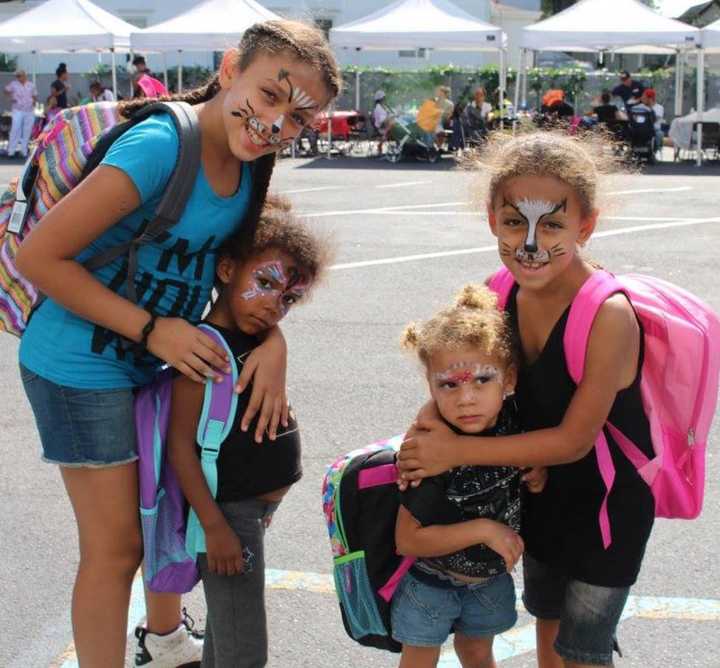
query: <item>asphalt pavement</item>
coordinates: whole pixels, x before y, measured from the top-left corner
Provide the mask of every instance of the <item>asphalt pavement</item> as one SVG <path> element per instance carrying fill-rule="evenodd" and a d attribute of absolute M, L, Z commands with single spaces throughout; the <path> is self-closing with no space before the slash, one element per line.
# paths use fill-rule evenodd
<path fill-rule="evenodd" d="M 277 668 L 391 667 L 398 664 L 393 655 L 358 647 L 345 636 L 330 581 L 331 556 L 321 509 L 320 486 L 325 467 L 341 453 L 405 430 L 427 395 L 417 362 L 399 350 L 399 334 L 408 321 L 425 318 L 449 302 L 463 283 L 482 280 L 500 264 L 485 220 L 472 208 L 471 175 L 453 168 L 448 159 L 435 166 L 419 163 L 391 165 L 374 159 L 282 160 L 272 181 L 273 189 L 287 194 L 309 223 L 331 237 L 338 248 L 334 267 L 310 303 L 294 310 L 283 327 L 290 346 L 289 392 L 302 428 L 305 478 L 290 492 L 267 536 L 268 612 L 270 623 L 270 667 Z M 56 468 L 40 461 L 38 436 L 18 378 L 16 340 L 6 334 L 0 347 L 0 369 L 5 379 L 5 404 L 0 435 L 0 532 L 5 562 L 0 579 L 0 600 L 4 605 L 4 630 L 0 648 L 0 666 L 7 668 L 73 667 L 69 605 L 78 552 L 73 517 Z M 694 521 L 658 521 L 647 549 L 645 564 L 618 633 L 624 656 L 615 665 L 624 668 L 718 668 L 720 664 L 720 561 L 717 557 L 720 525 L 719 455 L 720 422 L 716 421 L 708 453 L 706 502 L 702 516 Z M 667 279 L 693 291 L 720 311 L 717 253 L 720 247 L 719 168 L 713 164 L 700 169 L 686 164 L 661 166 L 610 183 L 605 215 L 588 251 L 594 259 L 616 272 L 638 271 Z M 522 611 L 517 627 L 497 644 L 502 667 L 521 668 L 534 666 L 532 620 Z M 188 609 L 202 627 L 205 613 L 200 589 L 187 597 Z M 0 186 L 19 172 L 19 163 L 0 163 Z M 142 599 L 134 596 L 131 622 L 142 618 Z M 443 653 L 442 666 L 458 666 L 450 651 Z"/>

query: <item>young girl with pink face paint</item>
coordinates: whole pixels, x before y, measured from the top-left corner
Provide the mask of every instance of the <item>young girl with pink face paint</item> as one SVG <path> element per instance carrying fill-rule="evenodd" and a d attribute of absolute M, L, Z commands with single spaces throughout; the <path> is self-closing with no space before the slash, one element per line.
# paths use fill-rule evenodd
<path fill-rule="evenodd" d="M 595 439 L 608 419 L 650 456 L 652 452 L 650 432 L 640 395 L 641 335 L 639 323 L 627 298 L 619 294 L 604 302 L 592 327 L 583 379 L 577 387 L 568 374 L 563 345 L 569 309 L 579 290 L 596 268 L 580 252 L 594 231 L 598 218 L 597 192 L 602 173 L 607 167 L 604 147 L 565 135 L 537 133 L 492 142 L 482 158 L 483 190 L 491 231 L 497 237 L 500 259 L 516 280 L 506 307 L 521 353 L 516 392 L 522 425 L 528 433 L 490 439 L 454 434 L 438 417 L 432 405 L 424 408 L 402 447 L 398 462 L 407 480 L 416 480 L 459 465 L 549 466 L 548 484 L 543 492 L 528 498 L 524 519 L 524 604 L 537 621 L 538 665 L 542 668 L 611 666 L 617 625 L 630 589 L 637 578 L 654 519 L 654 500 L 648 487 L 608 433 L 607 438 L 617 473 L 606 502 L 613 541 L 605 545 L 599 519 L 607 493 L 594 452 Z"/>
<path fill-rule="evenodd" d="M 291 412 L 288 424 L 272 443 L 267 434 L 259 445 L 241 425 L 243 409 L 249 399 L 249 389 L 238 397 L 237 416 L 219 452 L 217 463 L 218 489 L 215 499 L 210 492 L 200 464 L 196 435 L 203 403 L 204 387 L 181 375 L 173 382 L 167 453 L 184 493 L 202 525 L 206 537 L 207 553 L 198 556 L 207 605 L 207 621 L 202 665 L 211 668 L 240 668 L 266 665 L 267 659 L 267 628 L 264 601 L 264 533 L 284 495 L 302 475 L 298 426 Z M 325 243 L 294 219 L 286 206 L 274 206 L 264 209 L 253 244 L 249 247 L 240 239 L 231 239 L 222 249 L 216 272 L 219 295 L 205 321 L 221 333 L 241 368 L 269 329 L 277 325 L 293 306 L 305 300 L 328 265 L 329 255 Z"/>
<path fill-rule="evenodd" d="M 401 495 L 395 536 L 398 553 L 418 558 L 399 585 L 392 602 L 392 636 L 403 645 L 400 668 L 435 668 L 442 646 L 452 632 L 455 649 L 464 668 L 494 665 L 492 648 L 494 636 L 510 629 L 517 620 L 514 585 L 510 572 L 522 554 L 523 542 L 518 534 L 521 523 L 521 470 L 511 466 L 459 466 L 405 490 Z M 506 318 L 498 310 L 496 297 L 487 287 L 467 285 L 454 303 L 421 325 L 409 325 L 403 336 L 404 346 L 415 351 L 423 364 L 436 413 L 453 432 L 492 440 L 520 432 L 513 395 L 516 381 L 515 350 Z M 536 469 L 523 475 L 530 491 L 538 492 L 544 487 L 545 469 Z"/>

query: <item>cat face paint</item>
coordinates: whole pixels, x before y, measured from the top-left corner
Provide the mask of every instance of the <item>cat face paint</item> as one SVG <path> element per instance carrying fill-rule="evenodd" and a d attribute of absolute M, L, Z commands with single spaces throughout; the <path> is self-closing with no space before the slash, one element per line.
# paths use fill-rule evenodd
<path fill-rule="evenodd" d="M 304 297 L 308 287 L 297 270 L 293 267 L 288 276 L 282 263 L 278 261 L 261 263 L 253 270 L 249 289 L 242 293 L 241 298 L 247 301 L 269 296 L 275 300 L 275 304 L 282 317 L 286 315 L 290 308 Z"/>
<path fill-rule="evenodd" d="M 537 237 L 537 227 L 543 217 L 567 210 L 567 200 L 557 203 L 548 202 L 543 200 L 536 200 L 522 199 L 515 204 L 506 201 L 504 205 L 511 207 L 524 219 L 528 226 L 527 234 L 522 248 L 515 248 L 515 257 L 518 261 L 541 265 L 549 263 L 553 255 L 561 255 L 565 253 L 565 249 L 559 244 L 548 250 L 538 248 Z M 505 255 L 511 254 L 511 250 L 507 244 L 503 243 L 501 247 L 501 253 Z"/>
<path fill-rule="evenodd" d="M 282 68 L 278 71 L 277 80 L 283 88 L 287 88 L 287 96 L 286 103 L 290 108 L 277 116 L 269 126 L 259 118 L 249 99 L 246 99 L 245 106 L 231 112 L 232 115 L 243 120 L 248 130 L 248 135 L 254 144 L 263 148 L 271 147 L 275 149 L 281 149 L 292 144 L 306 124 L 305 119 L 297 112 L 318 110 L 320 106 L 313 98 L 302 89 L 293 85 L 289 72 Z M 282 137 L 283 127 L 288 120 L 299 128 L 295 136 Z"/>

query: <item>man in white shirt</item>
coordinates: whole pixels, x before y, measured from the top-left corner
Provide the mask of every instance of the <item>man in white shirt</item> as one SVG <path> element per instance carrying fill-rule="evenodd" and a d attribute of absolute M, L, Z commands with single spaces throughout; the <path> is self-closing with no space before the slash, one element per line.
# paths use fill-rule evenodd
<path fill-rule="evenodd" d="M 8 143 L 8 157 L 13 158 L 19 141 L 20 145 L 20 154 L 23 158 L 27 158 L 28 146 L 30 135 L 35 118 L 34 108 L 37 101 L 37 91 L 32 81 L 28 81 L 27 75 L 24 70 L 18 70 L 15 74 L 15 79 L 5 86 L 5 94 L 12 99 L 11 111 L 12 121 L 10 128 L 10 137 Z"/>
<path fill-rule="evenodd" d="M 12 98 L 11 109 L 11 127 L 7 152 L 8 157 L 13 157 L 17 149 L 18 142 L 20 145 L 20 153 L 23 158 L 27 157 L 30 138 L 34 121 L 34 106 L 37 99 L 37 92 L 33 83 L 28 80 L 24 70 L 18 70 L 15 74 L 15 79 L 5 87 L 5 95 Z"/>

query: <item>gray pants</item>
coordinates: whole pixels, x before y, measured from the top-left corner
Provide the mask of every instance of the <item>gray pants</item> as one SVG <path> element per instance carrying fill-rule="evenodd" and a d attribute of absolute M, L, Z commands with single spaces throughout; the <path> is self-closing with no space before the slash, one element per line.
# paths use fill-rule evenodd
<path fill-rule="evenodd" d="M 231 576 L 217 575 L 209 571 L 206 554 L 199 555 L 199 564 L 207 605 L 207 615 L 202 668 L 259 668 L 266 665 L 268 642 L 264 594 L 265 576 L 265 566 L 263 541 L 265 529 L 263 519 L 274 512 L 279 504 L 252 499 L 236 502 L 220 504 L 220 509 L 242 543 L 246 559 L 246 570 L 242 574 Z"/>

